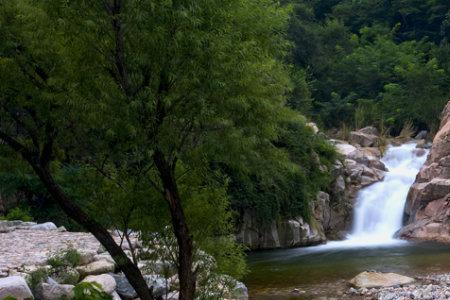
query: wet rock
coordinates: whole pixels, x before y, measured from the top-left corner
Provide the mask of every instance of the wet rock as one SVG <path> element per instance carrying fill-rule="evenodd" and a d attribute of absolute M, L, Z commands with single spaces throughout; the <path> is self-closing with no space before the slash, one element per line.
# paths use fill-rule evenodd
<path fill-rule="evenodd" d="M 387 287 L 399 285 L 409 284 L 415 281 L 416 279 L 405 276 L 393 273 L 369 272 L 366 271 L 359 274 L 348 282 L 355 287 L 362 288 Z"/>
<path fill-rule="evenodd" d="M 13 297 L 18 300 L 34 299 L 33 295 L 24 278 L 17 276 L 10 276 L 12 277 L 0 278 L 0 299 L 3 299 L 9 296 Z"/>
<path fill-rule="evenodd" d="M 415 137 L 416 140 L 425 140 L 427 138 L 428 132 L 425 130 L 423 130 L 419 132 Z"/>
<path fill-rule="evenodd" d="M 350 136 L 349 140 L 351 144 L 355 144 L 359 145 L 363 147 L 370 147 L 375 146 L 378 140 L 379 139 L 377 135 L 365 133 L 360 131 L 352 131 L 351 133 L 350 131 Z"/>

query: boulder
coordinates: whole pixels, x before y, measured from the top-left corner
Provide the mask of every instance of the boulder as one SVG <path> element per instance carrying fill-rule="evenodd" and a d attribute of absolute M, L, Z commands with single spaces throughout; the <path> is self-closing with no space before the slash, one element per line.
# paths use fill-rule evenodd
<path fill-rule="evenodd" d="M 32 230 L 41 230 L 45 231 L 50 230 L 56 230 L 58 229 L 56 225 L 54 223 L 50 222 L 45 222 L 47 223 L 38 224 L 28 227 Z"/>
<path fill-rule="evenodd" d="M 333 142 L 334 142 L 337 152 L 344 156 L 347 156 L 356 151 L 357 149 L 356 147 L 345 142 L 341 141 L 334 140 Z"/>
<path fill-rule="evenodd" d="M 36 291 L 36 298 L 42 300 L 51 300 L 72 299 L 74 296 L 74 291 L 73 293 L 74 286 L 72 285 L 48 284 L 50 283 L 42 283 L 37 286 Z"/>
<path fill-rule="evenodd" d="M 351 131 L 350 134 L 349 140 L 351 144 L 354 144 L 359 145 L 363 147 L 370 147 L 375 146 L 378 140 L 379 139 L 377 135 L 372 134 L 368 134 L 360 131 Z"/>
<path fill-rule="evenodd" d="M 416 279 L 405 276 L 393 273 L 370 272 L 366 271 L 359 274 L 348 282 L 353 286 L 359 288 L 367 288 L 388 287 L 413 283 Z"/>
<path fill-rule="evenodd" d="M 427 138 L 428 132 L 425 130 L 421 130 L 415 137 L 416 140 L 425 140 Z"/>
<path fill-rule="evenodd" d="M 114 292 L 111 293 L 112 300 L 122 300 L 118 293 L 114 291 Z"/>
<path fill-rule="evenodd" d="M 90 263 L 96 260 L 95 257 L 98 254 L 94 251 L 81 251 L 79 252 L 80 256 L 80 259 L 79 264 L 81 265 L 85 265 Z"/>
<path fill-rule="evenodd" d="M 153 290 L 153 294 L 156 298 L 164 295 L 170 290 L 170 285 L 168 281 L 164 278 L 158 275 L 144 275 L 144 278 L 147 283 L 148 287 Z M 138 296 L 136 292 L 127 279 L 123 274 L 110 274 L 114 279 L 117 285 L 116 292 L 120 295 L 122 299 L 134 299 Z"/>
<path fill-rule="evenodd" d="M 80 273 L 81 276 L 93 275 L 97 275 L 112 272 L 114 272 L 115 268 L 115 264 L 107 260 L 99 260 L 88 264 L 84 266 L 80 266 L 75 269 Z"/>
<path fill-rule="evenodd" d="M 33 295 L 24 278 L 19 276 L 9 276 L 11 277 L 1 278 L 0 281 L 0 299 L 3 299 L 9 296 L 13 297 L 18 300 L 34 299 Z"/>
<path fill-rule="evenodd" d="M 117 286 L 116 282 L 114 277 L 108 274 L 102 274 L 100 275 L 90 275 L 85 278 L 82 282 L 91 282 L 89 283 L 95 282 L 99 284 L 101 286 L 102 290 L 109 294 L 113 293 L 115 290 Z"/>
<path fill-rule="evenodd" d="M 376 127 L 372 126 L 369 126 L 362 128 L 357 131 L 365 134 L 366 134 L 378 136 L 379 134 L 378 129 Z"/>

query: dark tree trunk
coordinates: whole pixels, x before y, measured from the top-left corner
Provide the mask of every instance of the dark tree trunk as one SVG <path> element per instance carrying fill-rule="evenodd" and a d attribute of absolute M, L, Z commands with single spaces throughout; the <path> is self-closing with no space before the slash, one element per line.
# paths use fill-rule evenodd
<path fill-rule="evenodd" d="M 100 243 L 102 244 L 112 257 L 118 266 L 123 272 L 128 280 L 135 290 L 140 298 L 144 300 L 152 300 L 153 298 L 151 293 L 138 267 L 128 258 L 120 246 L 119 247 L 107 230 L 101 225 L 87 215 L 81 208 L 71 201 L 65 193 L 55 181 L 47 168 L 37 166 L 33 166 L 33 168 L 51 196 L 55 199 L 65 213 L 74 220 L 95 236 Z"/>
<path fill-rule="evenodd" d="M 164 192 L 164 196 L 169 205 L 174 233 L 177 240 L 178 248 L 178 273 L 180 285 L 179 300 L 193 300 L 194 298 L 196 286 L 196 277 L 193 271 L 193 244 L 192 237 L 190 234 L 182 206 L 174 174 L 173 166 L 168 163 L 161 151 L 156 150 L 153 158 L 163 184 Z"/>

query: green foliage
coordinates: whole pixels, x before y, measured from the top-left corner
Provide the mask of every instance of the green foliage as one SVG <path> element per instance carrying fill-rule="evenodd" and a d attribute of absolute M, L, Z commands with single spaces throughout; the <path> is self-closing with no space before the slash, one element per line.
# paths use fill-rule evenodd
<path fill-rule="evenodd" d="M 80 264 L 81 254 L 75 249 L 70 247 L 66 250 L 64 250 L 52 256 L 47 260 L 47 264 L 51 267 L 48 272 L 50 276 L 54 278 L 58 282 L 64 284 L 75 284 L 79 282 L 80 277 L 78 272 L 74 268 Z"/>
<path fill-rule="evenodd" d="M 49 275 L 47 270 L 44 268 L 39 268 L 29 273 L 29 277 L 27 278 L 27 282 L 31 290 L 35 291 L 37 286 L 41 283 L 46 282 L 47 280 Z"/>
<path fill-rule="evenodd" d="M 366 125 L 378 125 L 382 119 L 392 128 L 391 134 L 398 134 L 406 121 L 411 119 L 417 129 L 428 129 L 434 131 L 438 125 L 438 117 L 447 99 L 450 86 L 450 57 L 448 50 L 448 15 L 450 8 L 448 1 L 413 1 L 409 0 L 379 1 L 366 0 L 360 1 L 345 0 L 332 2 L 322 0 L 314 1 L 294 0 L 294 11 L 290 23 L 289 35 L 294 44 L 292 52 L 293 63 L 299 70 L 308 70 L 312 102 L 312 116 L 327 127 L 339 127 L 344 122 L 350 127 L 362 127 Z"/>
<path fill-rule="evenodd" d="M 81 255 L 78 251 L 78 250 L 71 247 L 58 253 L 54 255 L 47 260 L 47 264 L 51 266 L 52 268 L 67 267 L 75 267 L 79 265 L 81 259 Z"/>
<path fill-rule="evenodd" d="M 33 219 L 31 215 L 30 216 L 30 211 L 29 207 L 25 207 L 21 206 L 23 207 L 16 207 L 9 210 L 7 214 L 4 218 L 4 219 L 9 220 L 20 220 L 26 222 L 32 221 Z"/>
<path fill-rule="evenodd" d="M 77 284 L 74 289 L 74 300 L 111 300 L 112 296 L 103 291 L 98 283 L 95 282 L 91 283 L 87 282 L 83 282 Z"/>
<path fill-rule="evenodd" d="M 255 172 L 250 174 L 243 174 L 232 170 L 228 170 L 231 181 L 229 187 L 233 208 L 242 214 L 247 211 L 251 211 L 256 217 L 258 222 L 265 225 L 281 217 L 303 216 L 306 220 L 310 218 L 310 207 L 319 190 L 327 189 L 331 179 L 329 171 L 336 158 L 335 150 L 323 137 L 313 134 L 311 129 L 305 123 L 303 119 L 297 121 L 287 122 L 280 127 L 279 138 L 272 143 L 289 159 L 280 159 L 276 161 L 265 160 Z"/>

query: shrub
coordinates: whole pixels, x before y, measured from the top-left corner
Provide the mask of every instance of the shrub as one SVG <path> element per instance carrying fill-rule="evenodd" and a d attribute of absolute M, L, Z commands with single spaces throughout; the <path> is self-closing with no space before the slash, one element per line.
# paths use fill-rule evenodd
<path fill-rule="evenodd" d="M 29 274 L 29 276 L 27 280 L 29 287 L 34 291 L 39 284 L 44 282 L 47 281 L 48 277 L 48 271 L 44 268 L 39 268 Z"/>
<path fill-rule="evenodd" d="M 47 264 L 51 266 L 50 274 L 58 283 L 67 284 L 76 284 L 79 280 L 79 274 L 74 268 L 80 263 L 81 255 L 77 250 L 73 248 L 69 248 L 51 257 L 47 260 Z"/>
<path fill-rule="evenodd" d="M 32 221 L 32 218 L 29 211 L 29 208 L 26 208 L 16 207 L 12 209 L 11 209 L 6 216 L 5 215 L 6 220 L 19 220 L 27 222 Z"/>
<path fill-rule="evenodd" d="M 71 248 L 70 248 L 57 254 L 48 259 L 47 262 L 52 268 L 71 267 L 75 267 L 80 264 L 81 256 L 77 249 Z"/>

